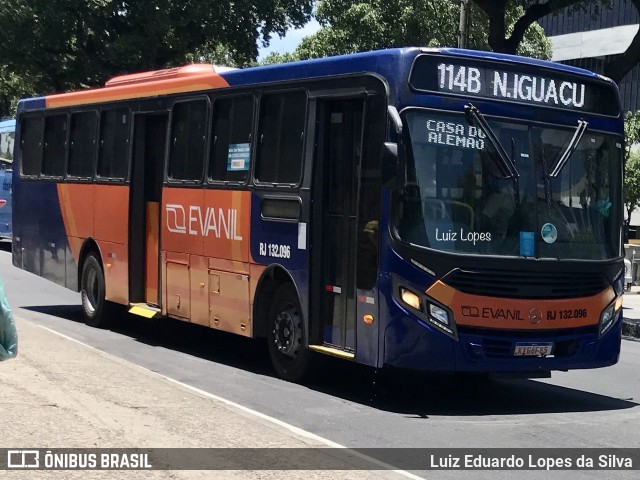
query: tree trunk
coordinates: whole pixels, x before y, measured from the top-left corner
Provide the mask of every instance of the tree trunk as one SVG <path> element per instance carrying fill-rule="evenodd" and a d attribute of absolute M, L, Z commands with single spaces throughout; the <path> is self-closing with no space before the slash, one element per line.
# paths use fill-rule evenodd
<path fill-rule="evenodd" d="M 609 60 L 604 67 L 604 75 L 609 77 L 614 81 L 619 84 L 627 73 L 640 61 L 640 29 L 639 29 L 627 50 L 622 55 L 618 55 Z M 638 11 L 640 14 L 640 0 L 631 0 Z"/>

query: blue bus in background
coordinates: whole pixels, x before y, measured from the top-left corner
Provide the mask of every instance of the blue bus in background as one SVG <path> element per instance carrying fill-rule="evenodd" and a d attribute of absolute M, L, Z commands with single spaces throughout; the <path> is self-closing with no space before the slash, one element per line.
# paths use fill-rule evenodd
<path fill-rule="evenodd" d="M 11 204 L 12 176 L 13 154 L 15 134 L 15 120 L 6 120 L 0 122 L 0 240 L 11 239 L 12 233 L 12 208 Z"/>

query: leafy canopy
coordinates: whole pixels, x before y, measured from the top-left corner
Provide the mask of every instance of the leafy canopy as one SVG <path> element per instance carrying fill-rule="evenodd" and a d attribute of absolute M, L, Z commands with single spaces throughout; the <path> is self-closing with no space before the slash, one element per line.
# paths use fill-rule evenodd
<path fill-rule="evenodd" d="M 195 60 L 226 60 L 241 65 L 256 60 L 259 43 L 267 45 L 273 34 L 283 36 L 289 27 L 302 27 L 311 17 L 313 0 L 163 0 L 0 0 L 0 76 L 3 80 L 0 84 L 0 115 L 8 115 L 12 96 L 36 92 L 44 94 L 103 84 L 106 79 L 118 74 L 157 69 L 183 64 Z M 5 81 L 7 76 L 15 76 L 8 86 Z"/>
<path fill-rule="evenodd" d="M 456 46 L 458 41 L 460 10 L 460 2 L 451 0 L 442 1 L 432 0 L 323 0 L 317 3 L 316 17 L 323 27 L 315 34 L 304 39 L 293 56 L 301 59 L 393 47 L 410 46 Z M 551 52 L 550 45 L 539 25 L 535 24 L 528 29 L 518 53 L 541 58 L 550 58 Z M 488 28 L 488 18 L 477 8 L 472 10 L 470 38 L 470 48 L 486 50 L 489 48 L 487 32 Z M 522 7 L 514 3 L 507 11 L 509 23 L 523 13 Z"/>

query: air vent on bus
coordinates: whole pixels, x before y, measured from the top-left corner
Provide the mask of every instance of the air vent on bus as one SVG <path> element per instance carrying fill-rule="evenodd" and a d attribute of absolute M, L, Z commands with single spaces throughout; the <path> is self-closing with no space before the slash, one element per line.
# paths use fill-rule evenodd
<path fill-rule="evenodd" d="M 231 70 L 235 70 L 235 68 L 223 66 L 217 66 L 209 64 L 193 64 L 185 66 L 165 69 L 117 76 L 112 78 L 105 83 L 105 87 L 109 87 L 131 85 L 145 83 L 162 80 L 168 80 L 192 77 L 206 76 L 224 72 Z"/>

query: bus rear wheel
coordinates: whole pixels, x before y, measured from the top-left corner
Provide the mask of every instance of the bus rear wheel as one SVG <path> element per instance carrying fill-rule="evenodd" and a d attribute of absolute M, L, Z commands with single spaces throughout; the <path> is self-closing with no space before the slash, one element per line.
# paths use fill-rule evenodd
<path fill-rule="evenodd" d="M 298 382 L 309 375 L 312 365 L 312 354 L 305 345 L 304 336 L 304 325 L 299 300 L 294 287 L 290 284 L 285 284 L 278 288 L 274 295 L 269 312 L 267 337 L 269 354 L 276 373 L 282 379 L 293 382 Z"/>
<path fill-rule="evenodd" d="M 89 253 L 84 261 L 81 278 L 81 298 L 85 323 L 90 326 L 100 328 L 104 328 L 108 326 L 107 309 L 107 303 L 105 299 L 105 283 L 103 270 L 101 265 L 95 254 Z"/>

